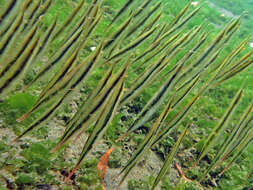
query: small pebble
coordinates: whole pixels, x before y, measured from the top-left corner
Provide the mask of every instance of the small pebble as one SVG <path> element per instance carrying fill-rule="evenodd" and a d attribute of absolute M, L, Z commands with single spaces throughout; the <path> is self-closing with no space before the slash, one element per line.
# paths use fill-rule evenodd
<path fill-rule="evenodd" d="M 89 50 L 93 51 L 97 48 L 94 46 L 93 46 L 89 48 L 91 49 Z"/>

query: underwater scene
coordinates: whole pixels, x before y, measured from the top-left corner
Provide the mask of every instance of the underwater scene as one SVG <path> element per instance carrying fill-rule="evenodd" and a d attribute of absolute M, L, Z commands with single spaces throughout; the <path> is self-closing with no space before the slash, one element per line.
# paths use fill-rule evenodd
<path fill-rule="evenodd" d="M 253 0 L 247 0 L 14 0 L 0 0 L 0 190 L 253 190 L 253 34 Z"/>

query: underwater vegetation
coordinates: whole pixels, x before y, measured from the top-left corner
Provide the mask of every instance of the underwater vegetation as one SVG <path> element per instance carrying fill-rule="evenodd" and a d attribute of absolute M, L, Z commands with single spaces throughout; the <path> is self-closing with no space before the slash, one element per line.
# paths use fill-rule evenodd
<path fill-rule="evenodd" d="M 51 189 L 50 185 L 72 184 L 71 189 L 89 189 L 94 184 L 101 184 L 93 189 L 107 188 L 106 181 L 101 183 L 100 178 L 106 178 L 105 167 L 108 165 L 119 169 L 112 179 L 115 189 L 120 189 L 124 182 L 135 168 L 153 152 L 162 155 L 156 169 L 146 184 L 139 181 L 128 180 L 128 189 L 200 189 L 211 188 L 209 182 L 216 188 L 222 187 L 209 180 L 221 180 L 228 171 L 242 156 L 253 140 L 252 115 L 253 104 L 252 99 L 245 101 L 249 79 L 242 74 L 253 64 L 253 51 L 247 48 L 250 41 L 249 36 L 231 45 L 230 42 L 240 27 L 242 16 L 231 20 L 215 35 L 206 31 L 205 23 L 193 25 L 191 22 L 201 10 L 200 6 L 190 1 L 173 16 L 164 15 L 164 2 L 149 0 L 141 1 L 127 0 L 116 3 L 120 8 L 116 11 L 111 11 L 116 2 L 108 0 L 77 1 L 29 0 L 22 1 L 14 0 L 1 0 L 0 25 L 0 93 L 1 129 L 14 132 L 10 139 L 1 134 L 0 149 L 0 169 L 6 171 L 0 177 L 4 182 L 4 188 L 43 189 Z M 221 87 L 236 76 L 241 76 L 236 87 L 226 100 Z M 98 156 L 91 154 L 103 142 L 114 160 L 102 156 L 106 149 Z M 182 152 L 182 148 L 191 150 L 191 156 L 180 164 L 176 157 Z M 79 157 L 67 163 L 66 151 L 74 150 L 77 145 Z M 239 188 L 250 187 L 251 168 L 242 182 Z M 173 166 L 179 171 L 179 181 L 168 180 Z M 100 175 L 98 169 L 103 161 L 98 162 L 97 158 L 101 157 L 108 161 L 102 167 L 104 174 Z M 216 114 L 215 118 L 210 119 L 213 125 L 198 119 L 203 114 L 209 118 Z M 206 97 L 216 95 L 219 103 L 214 106 L 213 99 Z M 126 144 L 135 148 L 128 152 L 122 148 Z M 58 121 L 64 130 L 57 130 L 55 126 Z M 14 176 L 15 183 L 9 179 L 9 172 Z M 61 182 L 57 181 L 55 175 L 62 176 Z M 124 164 L 119 157 L 128 158 Z M 218 113 L 218 104 L 224 107 Z M 69 9 L 59 9 L 65 5 Z M 46 138 L 50 140 L 40 142 Z M 74 180 L 78 176 L 78 183 Z M 24 148 L 17 149 L 19 145 Z M 122 152 L 117 155 L 115 151 Z"/>

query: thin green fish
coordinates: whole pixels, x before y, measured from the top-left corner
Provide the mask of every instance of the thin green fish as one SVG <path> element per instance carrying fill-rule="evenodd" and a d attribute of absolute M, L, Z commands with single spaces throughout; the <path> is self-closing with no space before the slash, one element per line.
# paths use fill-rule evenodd
<path fill-rule="evenodd" d="M 88 108 L 84 110 L 83 108 L 81 109 L 85 111 L 83 112 L 81 118 L 78 119 L 78 121 L 74 121 L 74 123 L 71 123 L 71 126 L 67 126 L 67 130 L 64 133 L 54 150 L 56 150 L 62 146 L 65 143 L 75 134 L 82 129 L 83 130 L 84 130 L 84 126 L 88 126 L 94 122 L 102 111 L 105 104 L 104 99 L 105 101 L 108 97 L 110 93 L 114 88 L 115 86 L 125 74 L 127 70 L 128 66 L 126 63 L 126 66 L 120 71 L 110 80 L 107 82 L 106 87 L 102 89 L 98 95 L 93 98 L 92 97 L 92 101 L 88 101 L 84 106 L 84 107 Z"/>
<path fill-rule="evenodd" d="M 156 18 L 152 18 L 154 19 L 150 21 L 140 33 L 139 36 L 144 33 L 151 29 L 154 25 L 158 22 L 162 15 L 162 11 L 161 11 L 154 17 Z"/>
<path fill-rule="evenodd" d="M 140 15 L 148 6 L 152 1 L 153 0 L 146 0 L 137 10 L 134 14 L 134 17 L 136 17 Z"/>
<path fill-rule="evenodd" d="M 21 28 L 23 29 L 20 31 L 24 32 L 27 28 L 32 19 L 38 10 L 41 4 L 41 1 L 36 1 L 32 3 L 32 4 L 26 12 L 25 17 L 26 17 L 25 20 L 27 22 L 23 22 Z"/>
<path fill-rule="evenodd" d="M 231 159 L 231 160 L 227 165 L 222 171 L 219 175 L 220 176 L 234 163 L 236 159 L 238 159 L 247 147 L 253 142 L 253 137 L 252 139 L 253 133 L 253 129 L 250 130 L 252 131 L 249 131 L 243 140 L 242 140 L 237 149 L 235 149 L 234 154 Z"/>
<path fill-rule="evenodd" d="M 2 67 L 0 69 L 0 78 L 4 76 L 5 74 L 12 66 L 18 59 L 23 53 L 33 38 L 34 34 L 35 35 L 39 25 L 39 23 L 37 23 L 29 32 L 25 37 L 24 36 L 23 42 L 19 48 L 15 51 L 15 55 L 13 56 L 9 55 L 9 52 L 5 54 L 7 55 L 1 60 L 3 61 L 0 61 L 0 65 L 2 65 Z"/>
<path fill-rule="evenodd" d="M 38 103 L 42 98 L 43 98 L 46 93 L 47 92 L 54 87 L 56 83 L 63 79 L 64 76 L 77 61 L 77 57 L 80 50 L 79 47 L 69 58 L 56 74 L 54 76 L 51 80 L 43 90 L 40 94 L 37 100 Z"/>
<path fill-rule="evenodd" d="M 175 17 L 169 24 L 166 28 L 167 31 L 169 29 L 167 28 L 172 28 L 172 26 L 176 25 L 178 23 L 188 10 L 191 5 L 192 5 L 192 1 L 190 1 L 176 16 Z"/>
<path fill-rule="evenodd" d="M 1 55 L 11 40 L 15 33 L 19 27 L 23 19 L 24 13 L 23 11 L 22 11 L 15 20 L 11 26 L 8 30 L 3 36 L 0 40 L 0 53 Z"/>
<path fill-rule="evenodd" d="M 38 21 L 40 17 L 44 15 L 48 10 L 50 7 L 52 3 L 52 0 L 48 0 L 40 6 L 38 12 L 37 11 L 33 18 L 31 22 L 30 21 L 31 25 L 33 25 Z"/>
<path fill-rule="evenodd" d="M 29 86 L 30 86 L 34 83 L 40 78 L 51 68 L 61 60 L 66 54 L 71 53 L 70 51 L 72 50 L 72 52 L 75 48 L 77 44 L 77 42 L 81 35 L 83 31 L 81 28 L 66 44 L 63 45 L 65 46 L 60 47 L 54 55 L 54 56 L 50 58 L 48 62 L 44 64 L 43 65 L 38 72 L 36 76 L 28 85 Z"/>
<path fill-rule="evenodd" d="M 143 65 L 143 64 L 148 62 L 150 59 L 154 57 L 165 49 L 180 36 L 181 33 L 179 31 L 178 33 L 174 35 L 165 42 L 166 43 L 160 46 L 160 41 L 153 42 L 149 47 L 134 59 L 133 63 L 137 62 L 138 61 L 147 55 L 147 54 L 152 53 L 149 57 L 144 60 L 146 61 L 143 61 L 141 65 Z"/>
<path fill-rule="evenodd" d="M 125 30 L 129 25 L 132 20 L 132 16 L 133 17 L 132 15 L 130 18 L 126 20 L 123 24 L 119 26 L 117 30 L 110 35 L 109 40 L 108 39 L 105 43 L 105 47 L 104 47 L 105 49 L 109 47 L 112 43 L 116 41 L 116 40 Z"/>
<path fill-rule="evenodd" d="M 16 18 L 20 12 L 24 12 L 25 8 L 24 9 L 25 1 L 23 1 L 13 0 L 11 5 L 12 6 L 8 7 L 7 12 L 4 13 L 4 16 L 3 14 L 1 19 L 0 17 L 0 37 L 2 37 L 7 31 L 13 23 Z"/>
<path fill-rule="evenodd" d="M 180 47 L 184 45 L 184 43 L 183 43 L 189 36 L 191 32 L 192 31 L 190 31 L 177 41 L 173 44 L 171 48 L 165 52 L 164 53 L 158 61 L 150 67 L 144 71 L 142 75 L 135 81 L 133 83 L 131 86 L 131 87 L 126 93 L 122 99 L 122 102 L 120 102 L 125 104 L 133 99 L 143 91 L 148 85 L 149 84 L 156 79 L 157 76 L 163 71 L 173 58 L 177 55 L 179 51 L 181 51 Z"/>
<path fill-rule="evenodd" d="M 210 77 L 207 82 L 203 84 L 199 91 L 188 103 L 188 104 L 181 109 L 174 118 L 171 119 L 167 125 L 157 136 L 152 145 L 153 145 L 159 141 L 166 135 L 168 134 L 171 129 L 177 127 L 180 123 L 182 120 L 187 114 L 191 108 L 205 91 L 206 91 L 211 87 L 222 70 L 222 69 L 224 65 L 224 61 L 219 67 Z"/>
<path fill-rule="evenodd" d="M 247 123 L 246 121 L 249 117 L 251 113 L 253 110 L 253 102 L 245 111 L 241 117 L 239 121 L 232 131 L 222 144 L 217 153 L 214 159 L 212 159 L 211 163 L 204 173 L 201 175 L 200 180 L 201 180 L 214 168 L 219 164 L 221 163 L 221 158 L 227 153 L 229 148 L 235 144 L 235 140 L 237 139 L 241 132 L 245 127 Z"/>
<path fill-rule="evenodd" d="M 142 125 L 147 121 L 148 121 L 151 116 L 157 111 L 159 107 L 168 95 L 169 93 L 174 87 L 182 69 L 184 64 L 184 62 L 182 62 L 173 73 L 163 84 L 156 93 L 149 101 L 145 106 L 140 113 L 137 118 L 128 130 L 127 133 L 129 133 L 133 131 Z"/>
<path fill-rule="evenodd" d="M 118 12 L 112 20 L 110 24 L 108 25 L 110 26 L 124 13 L 127 9 L 134 1 L 135 0 L 128 0 Z"/>
<path fill-rule="evenodd" d="M 215 139 L 217 139 L 218 136 L 221 135 L 227 126 L 232 117 L 235 110 L 238 106 L 243 93 L 244 83 L 243 86 L 238 92 L 229 106 L 225 112 L 223 116 L 220 120 L 218 124 L 212 131 L 210 135 L 207 138 L 204 145 L 203 146 L 199 156 L 195 164 L 196 165 L 204 156 L 209 150 L 210 148 L 213 144 Z"/>
<path fill-rule="evenodd" d="M 57 38 L 67 27 L 73 20 L 74 18 L 83 6 L 85 1 L 86 0 L 81 0 L 81 1 L 77 6 L 65 20 L 63 24 L 57 29 L 53 37 L 53 40 Z"/>
<path fill-rule="evenodd" d="M 5 75 L 1 78 L 0 85 L 0 94 L 3 95 L 3 93 L 6 93 L 6 90 L 14 80 L 14 79 L 18 78 L 18 76 L 22 73 L 23 69 L 28 61 L 32 53 L 38 42 L 38 38 L 33 39 L 24 51 L 23 54 L 19 57 L 8 71 L 6 71 Z"/>
<path fill-rule="evenodd" d="M 88 153 L 93 147 L 96 143 L 103 135 L 109 126 L 110 122 L 111 122 L 112 118 L 115 114 L 116 109 L 117 109 L 120 98 L 121 93 L 123 90 L 123 82 L 119 81 L 119 87 L 117 87 L 118 85 L 114 88 L 116 88 L 111 94 L 109 100 L 107 100 L 109 106 L 105 106 L 104 110 L 101 113 L 98 118 L 98 119 L 95 124 L 94 128 L 92 132 L 89 136 L 83 148 L 82 152 L 76 165 L 72 171 L 74 171 L 79 167 L 81 163 L 85 158 Z"/>
<path fill-rule="evenodd" d="M 16 120 L 19 122 L 23 121 L 25 119 L 30 116 L 30 114 L 36 110 L 45 103 L 53 97 L 54 97 L 60 94 L 60 99 L 58 96 L 59 102 L 62 98 L 64 99 L 79 85 L 81 81 L 88 78 L 96 67 L 100 58 L 101 54 L 101 51 L 104 43 L 102 42 L 100 45 L 93 54 L 89 56 L 81 63 L 77 65 L 69 72 L 65 75 L 63 79 L 59 81 L 56 85 L 45 94 L 43 98 L 32 107 L 29 111 L 19 118 Z"/>
<path fill-rule="evenodd" d="M 144 139 L 133 154 L 124 167 L 117 176 L 119 176 L 124 173 L 124 174 L 120 181 L 118 185 L 118 189 L 123 182 L 131 170 L 138 162 L 143 156 L 151 147 L 151 143 L 152 143 L 154 139 L 162 124 L 170 112 L 171 108 L 171 102 L 168 102 L 168 103 L 165 107 L 162 112 L 153 124 L 147 135 L 146 135 Z"/>
<path fill-rule="evenodd" d="M 3 10 L 1 10 L 0 17 L 0 24 L 3 24 L 1 23 L 5 18 L 11 11 L 17 2 L 17 0 L 10 0 L 9 2 L 8 0 Z"/>
<path fill-rule="evenodd" d="M 131 50 L 136 47 L 142 42 L 150 36 L 157 28 L 158 27 L 154 27 L 154 28 L 147 32 L 142 35 L 128 45 L 120 50 L 109 58 L 107 61 L 107 62 L 111 61 L 116 58 L 129 51 L 130 50 Z"/>
<path fill-rule="evenodd" d="M 222 157 L 217 165 L 217 167 L 221 165 L 237 148 L 246 136 L 251 129 L 253 127 L 250 125 L 253 120 L 253 116 L 250 117 L 250 118 L 245 121 L 244 122 L 237 132 L 236 137 L 233 136 L 234 139 L 232 140 L 230 144 L 227 148 L 227 150 L 222 156 Z"/>
<path fill-rule="evenodd" d="M 88 107 L 86 106 L 90 104 L 89 102 L 93 101 L 96 96 L 106 87 L 106 85 L 111 77 L 112 75 L 113 69 L 112 65 L 110 68 L 104 76 L 99 82 L 97 86 L 92 92 L 87 99 L 87 100 L 84 101 L 74 116 L 67 122 L 66 126 L 66 130 L 67 130 L 78 121 L 81 117 L 81 116 L 85 111 Z"/>
<path fill-rule="evenodd" d="M 178 138 L 177 142 L 175 144 L 169 154 L 166 158 L 166 159 L 163 166 L 155 180 L 152 186 L 151 190 L 154 190 L 158 184 L 168 171 L 173 160 L 173 159 L 178 151 L 179 149 L 179 147 L 182 141 L 186 134 L 188 129 L 189 129 L 190 125 L 187 125 L 184 130 Z"/>
<path fill-rule="evenodd" d="M 138 21 L 132 25 L 133 26 L 129 28 L 128 32 L 125 37 L 126 38 L 127 38 L 134 34 L 138 29 L 139 28 L 145 25 L 146 21 L 160 8 L 161 4 L 161 2 L 160 2 L 156 4 L 144 17 L 139 20 L 141 21 Z"/>

